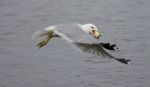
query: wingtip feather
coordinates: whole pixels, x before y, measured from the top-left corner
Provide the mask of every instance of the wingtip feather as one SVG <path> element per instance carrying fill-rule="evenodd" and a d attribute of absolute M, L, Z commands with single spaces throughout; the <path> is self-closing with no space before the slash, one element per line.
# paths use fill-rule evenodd
<path fill-rule="evenodd" d="M 131 60 L 129 59 L 125 59 L 115 58 L 116 60 L 120 62 L 125 64 L 132 65 Z"/>

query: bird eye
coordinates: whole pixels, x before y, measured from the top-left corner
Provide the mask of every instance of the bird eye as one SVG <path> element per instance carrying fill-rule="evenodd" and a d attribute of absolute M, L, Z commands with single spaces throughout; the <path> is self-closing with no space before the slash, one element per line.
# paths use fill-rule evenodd
<path fill-rule="evenodd" d="M 93 25 L 91 28 L 94 29 Z"/>

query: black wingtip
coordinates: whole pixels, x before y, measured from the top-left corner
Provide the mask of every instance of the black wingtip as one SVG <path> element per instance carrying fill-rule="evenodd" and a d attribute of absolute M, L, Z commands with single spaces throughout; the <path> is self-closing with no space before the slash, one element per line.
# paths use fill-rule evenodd
<path fill-rule="evenodd" d="M 117 44 L 104 43 L 100 43 L 105 49 L 110 50 L 117 50 L 119 48 L 115 45 Z"/>
<path fill-rule="evenodd" d="M 129 59 L 125 59 L 115 58 L 116 60 L 120 62 L 125 64 L 132 65 L 131 60 Z"/>

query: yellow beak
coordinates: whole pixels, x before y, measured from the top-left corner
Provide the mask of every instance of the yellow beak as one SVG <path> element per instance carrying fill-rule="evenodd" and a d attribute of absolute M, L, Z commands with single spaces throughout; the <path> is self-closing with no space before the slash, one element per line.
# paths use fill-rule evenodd
<path fill-rule="evenodd" d="M 101 37 L 102 35 L 103 34 L 97 31 L 95 31 L 94 36 L 95 38 L 99 39 L 100 35 Z"/>

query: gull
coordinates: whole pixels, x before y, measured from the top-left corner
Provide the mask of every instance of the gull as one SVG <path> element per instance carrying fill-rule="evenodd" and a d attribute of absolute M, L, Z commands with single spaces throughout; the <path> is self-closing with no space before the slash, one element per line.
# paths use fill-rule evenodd
<path fill-rule="evenodd" d="M 69 23 L 67 24 L 61 24 L 50 26 L 46 28 L 35 32 L 32 38 L 33 39 L 42 38 L 42 40 L 37 44 L 38 48 L 40 48 L 44 46 L 53 38 L 59 37 L 64 40 L 69 44 L 71 44 L 71 46 L 78 48 L 80 51 L 99 56 L 106 57 L 110 59 L 114 59 L 122 63 L 127 64 L 131 64 L 130 60 L 128 59 L 121 58 L 117 58 L 113 56 L 109 53 L 108 54 L 107 50 L 112 50 L 108 48 L 110 47 L 110 46 L 106 44 L 102 43 L 99 42 L 99 39 L 102 35 L 102 33 L 98 31 L 98 28 L 93 24 L 85 24 L 73 23 Z"/>

